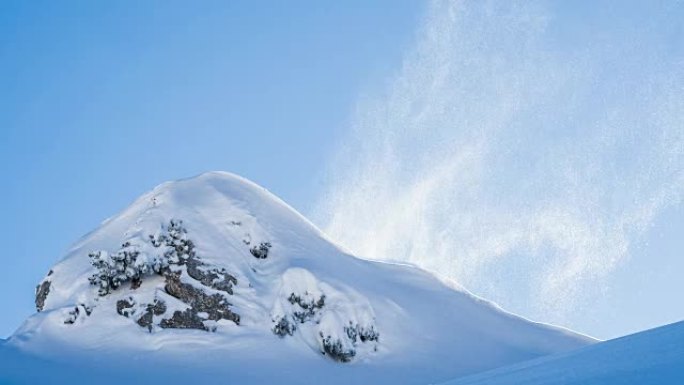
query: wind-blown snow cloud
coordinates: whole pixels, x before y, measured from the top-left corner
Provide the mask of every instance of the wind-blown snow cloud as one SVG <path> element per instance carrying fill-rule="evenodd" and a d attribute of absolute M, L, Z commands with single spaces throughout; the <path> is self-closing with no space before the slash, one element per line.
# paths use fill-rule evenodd
<path fill-rule="evenodd" d="M 566 10 L 567 2 L 437 1 L 430 5 L 415 44 L 383 96 L 366 98 L 359 103 L 354 126 L 329 169 L 329 190 L 322 199 L 318 219 L 332 239 L 363 257 L 411 262 L 458 282 L 477 293 L 505 304 L 532 303 L 529 315 L 559 323 L 587 297 L 601 294 L 603 280 L 629 256 L 630 249 L 663 209 L 680 203 L 684 189 L 684 58 L 680 45 L 683 35 L 680 23 L 683 3 L 662 1 L 638 8 L 626 2 L 615 8 L 603 2 L 586 2 L 585 9 Z"/>

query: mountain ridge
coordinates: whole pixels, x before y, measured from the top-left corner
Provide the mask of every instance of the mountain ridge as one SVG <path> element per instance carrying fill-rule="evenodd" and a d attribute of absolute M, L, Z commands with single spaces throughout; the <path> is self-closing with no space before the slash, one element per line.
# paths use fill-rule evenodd
<path fill-rule="evenodd" d="M 399 383 L 417 383 L 446 379 L 591 344 L 594 340 L 563 329 L 525 320 L 415 267 L 360 259 L 345 252 L 294 209 L 262 187 L 230 173 L 214 172 L 162 184 L 134 201 L 127 209 L 103 222 L 101 226 L 79 240 L 38 286 L 36 304 L 40 311 L 25 322 L 10 339 L 8 345 L 49 359 L 63 359 L 87 350 L 117 362 L 130 355 L 149 362 L 176 362 L 185 351 L 213 357 L 203 361 L 190 356 L 183 359 L 201 365 L 230 357 L 234 362 L 225 371 L 242 374 L 247 366 L 243 361 L 258 360 L 264 365 L 299 368 L 321 374 L 334 365 L 339 383 L 366 374 L 377 380 L 393 379 Z M 296 382 L 302 378 L 286 376 L 280 380 Z"/>

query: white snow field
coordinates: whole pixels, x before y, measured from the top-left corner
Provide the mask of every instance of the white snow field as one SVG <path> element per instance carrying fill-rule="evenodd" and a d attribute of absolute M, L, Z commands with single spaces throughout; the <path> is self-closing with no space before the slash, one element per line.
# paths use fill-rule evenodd
<path fill-rule="evenodd" d="M 314 383 L 338 384 L 361 383 L 421 384 L 435 383 L 593 344 L 596 340 L 562 329 L 522 319 L 472 295 L 454 283 L 443 282 L 417 267 L 358 259 L 338 247 L 301 215 L 264 189 L 236 175 L 212 171 L 193 178 L 162 184 L 82 238 L 48 274 L 37 288 L 37 311 L 6 341 L 0 343 L 0 383 L 164 383 L 268 383 L 291 384 Z"/>
<path fill-rule="evenodd" d="M 684 322 L 677 323 L 592 345 L 575 351 L 549 356 L 470 376 L 446 383 L 443 385 L 468 385 L 555 384 L 559 385 L 580 384 L 590 385 L 607 384 L 627 385 L 632 384 L 655 384 L 660 385 L 684 383 Z"/>

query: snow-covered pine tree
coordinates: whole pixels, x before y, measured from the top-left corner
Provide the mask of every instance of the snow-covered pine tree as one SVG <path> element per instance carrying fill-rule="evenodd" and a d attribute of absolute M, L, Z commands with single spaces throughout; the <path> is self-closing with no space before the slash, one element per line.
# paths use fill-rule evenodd
<path fill-rule="evenodd" d="M 127 282 L 132 282 L 132 287 L 137 288 L 140 284 L 144 276 L 155 274 L 162 274 L 171 265 L 184 265 L 190 259 L 195 257 L 194 244 L 187 236 L 187 231 L 180 220 L 170 220 L 163 233 L 155 236 L 149 235 L 149 241 L 155 249 L 160 249 L 158 253 L 150 255 L 141 253 L 139 247 L 129 242 L 125 242 L 117 252 L 112 254 L 102 251 L 93 252 L 89 254 L 92 264 L 97 270 L 95 274 L 89 278 L 91 284 L 99 287 L 99 295 L 103 297 Z"/>
<path fill-rule="evenodd" d="M 90 284 L 98 286 L 99 295 L 103 296 L 107 294 L 111 291 L 111 281 L 112 269 L 111 267 L 112 263 L 107 252 L 105 251 L 98 251 L 96 252 L 91 252 L 89 256 L 92 265 L 96 268 L 97 272 L 89 278 Z"/>
<path fill-rule="evenodd" d="M 158 244 L 162 244 L 162 242 L 169 248 L 164 254 L 170 264 L 182 265 L 189 259 L 195 257 L 194 244 L 187 236 L 187 231 L 181 220 L 174 220 L 172 219 L 166 229 L 167 235 L 162 239 L 158 239 Z"/>
<path fill-rule="evenodd" d="M 136 247 L 129 242 L 125 242 L 117 253 L 111 255 L 105 251 L 101 251 L 90 253 L 91 264 L 97 269 L 97 272 L 89 278 L 90 283 L 99 287 L 99 293 L 101 297 L 120 287 L 124 283 L 130 281 L 139 281 L 141 277 L 149 268 L 136 262 L 140 254 Z"/>

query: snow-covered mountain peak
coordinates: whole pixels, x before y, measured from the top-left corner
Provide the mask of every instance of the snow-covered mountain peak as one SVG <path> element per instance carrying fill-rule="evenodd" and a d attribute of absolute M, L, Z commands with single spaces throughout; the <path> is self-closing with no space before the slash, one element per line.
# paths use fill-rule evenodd
<path fill-rule="evenodd" d="M 411 373 L 429 372 L 431 378 L 451 377 L 585 345 L 592 340 L 573 333 L 521 319 L 465 292 L 448 287 L 424 271 L 412 267 L 361 260 L 340 250 L 306 219 L 268 191 L 240 177 L 224 172 L 210 172 L 196 177 L 162 184 L 135 201 L 132 205 L 80 240 L 35 289 L 37 312 L 15 333 L 10 342 L 22 349 L 48 354 L 92 349 L 116 355 L 138 354 L 172 356 L 195 349 L 218 360 L 227 357 L 253 358 L 274 363 L 286 356 L 294 367 L 352 362 L 360 370 L 392 369 L 391 376 L 400 375 L 408 364 L 415 368 Z"/>

